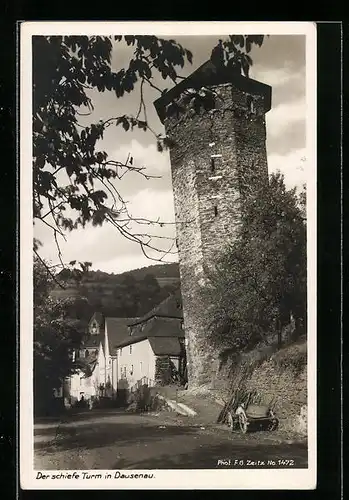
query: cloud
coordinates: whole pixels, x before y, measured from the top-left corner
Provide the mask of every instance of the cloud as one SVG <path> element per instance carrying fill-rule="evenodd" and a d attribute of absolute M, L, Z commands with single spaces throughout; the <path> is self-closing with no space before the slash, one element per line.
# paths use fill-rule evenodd
<path fill-rule="evenodd" d="M 145 189 L 136 194 L 130 199 L 128 209 L 133 218 L 139 218 L 155 221 L 159 220 L 166 223 L 161 227 L 160 224 L 132 223 L 132 233 L 146 233 L 154 236 L 150 244 L 161 252 L 146 249 L 146 254 L 154 259 L 162 257 L 163 253 L 170 248 L 174 241 L 175 235 L 174 214 L 173 198 L 172 191 L 160 192 L 155 192 L 149 189 Z M 98 252 L 98 261 L 93 262 L 93 269 L 101 268 L 106 271 L 117 273 L 127 270 L 150 265 L 156 263 L 145 256 L 142 251 L 139 244 L 127 241 L 123 236 L 120 235 L 116 238 L 119 244 L 117 248 L 117 253 L 111 253 L 109 259 L 100 259 L 101 254 Z M 163 259 L 167 262 L 172 262 L 178 259 L 177 254 L 169 254 Z M 176 251 L 176 247 L 173 247 L 173 251 Z"/>
<path fill-rule="evenodd" d="M 142 255 L 121 255 L 114 258 L 108 261 L 102 261 L 94 263 L 93 269 L 97 270 L 100 269 L 106 272 L 117 274 L 130 270 L 149 266 L 154 265 L 160 263 L 158 261 L 154 261 Z M 178 262 L 178 254 L 175 255 L 167 255 L 165 263 L 170 262 Z"/>
<path fill-rule="evenodd" d="M 306 147 L 306 134 L 305 130 L 306 124 L 306 106 L 305 97 L 294 102 L 282 104 L 270 110 L 266 116 L 267 140 L 267 148 L 269 154 L 277 153 L 282 154 L 288 154 L 290 151 Z"/>
<path fill-rule="evenodd" d="M 167 150 L 161 153 L 157 150 L 156 144 L 152 143 L 145 145 L 134 139 L 128 143 L 122 145 L 117 148 L 112 150 L 109 156 L 113 159 L 124 161 L 131 155 L 133 159 L 133 166 L 144 168 L 143 173 L 150 176 L 154 176 L 154 178 L 146 179 L 142 174 L 135 172 L 129 172 L 125 174 L 121 181 L 116 181 L 116 184 L 122 196 L 128 197 L 143 190 L 162 191 L 167 191 L 172 189 L 171 173 L 169 153 Z"/>
<path fill-rule="evenodd" d="M 308 163 L 306 155 L 308 151 L 304 148 L 298 150 L 292 151 L 286 155 L 272 154 L 268 156 L 268 167 L 269 173 L 280 171 L 284 175 L 285 183 L 288 188 L 296 187 L 301 188 L 303 184 L 307 182 L 309 175 L 313 175 L 310 164 Z"/>
<path fill-rule="evenodd" d="M 67 263 L 72 260 L 91 261 L 93 269 L 101 269 L 116 273 L 135 267 L 150 265 L 154 262 L 145 257 L 139 244 L 129 240 L 110 224 L 107 223 L 100 227 L 93 227 L 89 226 L 84 229 L 77 229 L 66 235 L 66 241 L 60 240 L 60 246 L 63 262 Z M 156 224 L 143 224 L 146 220 L 131 224 L 129 231 L 133 234 L 147 234 L 153 236 L 150 244 L 161 252 L 147 250 L 147 254 L 153 258 L 160 258 L 170 247 L 174 243 L 175 235 L 173 196 L 171 190 L 163 191 L 154 191 L 150 189 L 143 189 L 129 198 L 128 209 L 132 217 L 165 222 L 163 226 Z M 54 264 L 59 263 L 58 251 L 49 228 L 38 223 L 34 234 L 45 243 L 40 250 L 40 255 Z M 172 261 L 177 258 L 172 255 L 167 255 L 165 261 Z"/>
<path fill-rule="evenodd" d="M 283 68 L 287 68 L 294 72 L 297 72 L 305 66 L 305 45 L 306 37 L 303 35 L 272 35 L 272 36 L 264 38 L 264 42 L 261 48 L 254 47 L 252 51 L 252 57 L 254 62 L 254 66 L 261 66 L 267 69 L 273 70 Z"/>
<path fill-rule="evenodd" d="M 284 133 L 285 129 L 292 123 L 301 121 L 305 121 L 306 115 L 306 103 L 304 98 L 303 98 L 293 103 L 281 104 L 275 108 L 273 108 L 267 113 L 266 117 L 267 131 L 269 135 L 279 136 Z M 284 138 L 286 141 L 287 137 Z"/>
<path fill-rule="evenodd" d="M 260 65 L 258 66 L 252 66 L 251 71 L 251 78 L 256 79 L 264 83 L 273 87 L 273 88 L 277 87 L 282 86 L 300 78 L 300 74 L 292 72 L 290 68 L 285 68 L 267 69 Z"/>

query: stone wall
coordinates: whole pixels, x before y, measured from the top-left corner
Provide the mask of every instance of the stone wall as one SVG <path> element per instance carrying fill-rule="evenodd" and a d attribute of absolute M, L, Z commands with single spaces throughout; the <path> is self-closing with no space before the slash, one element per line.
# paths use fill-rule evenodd
<path fill-rule="evenodd" d="M 207 343 L 206 335 L 207 329 L 205 315 L 208 305 L 202 295 L 202 288 L 206 283 L 205 274 L 216 260 L 216 256 L 236 235 L 241 214 L 242 189 L 246 183 L 251 187 L 254 181 L 267 180 L 267 164 L 265 142 L 266 137 L 263 101 L 261 97 L 249 95 L 237 89 L 231 84 L 224 84 L 213 88 L 217 96 L 215 110 L 195 113 L 191 108 L 179 116 L 166 119 L 165 124 L 167 134 L 174 140 L 175 145 L 170 152 L 175 208 L 184 322 L 188 346 L 188 368 L 189 384 L 196 385 L 207 383 L 212 375 L 212 367 L 217 356 Z M 253 109 L 249 108 L 251 97 L 253 98 Z"/>
<path fill-rule="evenodd" d="M 155 373 L 155 380 L 156 384 L 163 385 L 167 385 L 171 383 L 171 361 L 169 356 L 157 356 L 156 358 Z"/>
<path fill-rule="evenodd" d="M 252 351 L 244 356 L 228 359 L 218 372 L 214 387 L 215 397 L 227 402 L 233 389 L 238 388 L 257 393 L 258 402 L 271 406 L 280 420 L 280 430 L 290 430 L 304 435 L 307 431 L 306 427 L 307 401 L 307 344 L 305 339 L 298 342 L 284 347 L 279 350 L 269 348 Z"/>

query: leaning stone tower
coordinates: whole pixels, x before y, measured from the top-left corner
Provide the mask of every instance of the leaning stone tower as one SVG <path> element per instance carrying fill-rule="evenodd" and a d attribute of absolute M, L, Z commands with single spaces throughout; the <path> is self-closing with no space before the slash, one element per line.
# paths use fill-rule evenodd
<path fill-rule="evenodd" d="M 207 341 L 207 321 L 205 314 L 209 305 L 205 301 L 202 290 L 206 285 L 205 275 L 224 246 L 235 237 L 245 194 L 254 187 L 256 182 L 267 182 L 268 176 L 266 142 L 265 113 L 271 108 L 271 87 L 228 70 L 219 70 L 209 61 L 154 103 L 167 134 L 175 143 L 170 152 L 172 179 L 175 207 L 177 238 L 183 307 L 184 325 L 188 342 L 187 351 L 189 384 L 196 386 L 210 381 L 216 355 Z M 214 93 L 215 106 L 211 109 L 197 112 L 187 104 L 188 89 L 199 89 L 204 87 Z M 176 114 L 169 114 L 169 108 L 174 109 L 173 103 L 182 109 Z"/>

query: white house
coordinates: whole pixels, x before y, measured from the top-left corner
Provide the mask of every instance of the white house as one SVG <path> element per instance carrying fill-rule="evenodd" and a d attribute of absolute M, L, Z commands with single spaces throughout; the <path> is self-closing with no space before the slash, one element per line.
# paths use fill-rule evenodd
<path fill-rule="evenodd" d="M 144 382 L 151 386 L 157 383 L 166 383 L 165 379 L 170 373 L 177 372 L 179 377 L 183 376 L 186 364 L 185 349 L 181 299 L 179 291 L 166 299 L 146 315 L 129 325 L 129 335 L 117 345 L 118 363 L 118 382 L 120 387 L 127 388 L 131 391 Z"/>
<path fill-rule="evenodd" d="M 177 372 L 179 377 L 183 376 L 186 364 L 181 298 L 179 292 L 170 296 L 155 308 L 142 318 L 105 318 L 99 313 L 95 313 L 90 321 L 87 335 L 83 342 L 83 346 L 76 354 L 76 358 L 88 367 L 89 376 L 82 370 L 70 377 L 70 395 L 72 402 L 83 398 L 87 400 L 103 396 L 115 398 L 119 390 L 133 390 L 142 383 L 153 385 L 159 382 L 163 384 L 170 373 Z"/>
<path fill-rule="evenodd" d="M 184 333 L 181 319 L 153 316 L 152 318 L 131 327 L 131 331 L 128 337 L 123 342 L 118 344 L 118 380 L 127 381 L 126 387 L 131 390 L 135 389 L 139 384 L 144 383 L 151 385 L 158 383 L 165 382 L 159 371 L 159 364 L 165 365 L 167 370 L 177 371 L 180 376 L 182 369 L 182 360 L 184 360 Z"/>
<path fill-rule="evenodd" d="M 86 364 L 91 375 L 88 377 L 82 369 L 70 377 L 70 396 L 72 400 L 88 399 L 104 396 L 114 398 L 117 392 L 117 352 L 114 346 L 122 340 L 128 333 L 128 324 L 138 318 L 105 318 L 99 313 L 95 313 L 91 319 L 89 324 L 88 333 L 83 342 L 83 347 L 74 355 L 79 359 L 81 363 Z"/>

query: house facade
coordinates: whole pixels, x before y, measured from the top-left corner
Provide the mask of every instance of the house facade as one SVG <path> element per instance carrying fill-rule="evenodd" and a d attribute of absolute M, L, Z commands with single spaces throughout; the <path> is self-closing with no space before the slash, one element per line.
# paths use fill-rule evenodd
<path fill-rule="evenodd" d="M 180 290 L 171 295 L 142 318 L 116 318 L 104 317 L 99 313 L 94 314 L 90 321 L 87 334 L 83 342 L 83 346 L 75 355 L 75 360 L 83 367 L 69 378 L 69 389 L 71 402 L 83 399 L 88 400 L 103 397 L 115 399 L 119 391 L 133 391 L 141 384 L 145 383 L 149 385 L 169 382 L 175 378 L 179 381 L 183 379 L 186 366 L 185 344 Z"/>
<path fill-rule="evenodd" d="M 185 333 L 183 327 L 182 307 L 180 290 L 166 299 L 146 315 L 129 325 L 128 336 L 117 345 L 118 369 L 118 377 L 119 385 L 132 391 L 143 383 L 150 385 L 170 383 L 174 379 L 179 381 L 183 380 L 186 366 L 185 345 Z"/>
<path fill-rule="evenodd" d="M 128 338 L 118 345 L 118 379 L 132 391 L 141 383 L 145 383 L 149 385 L 162 384 L 170 383 L 173 379 L 180 380 L 184 373 L 185 368 L 184 364 L 185 356 L 184 334 L 182 319 L 168 318 L 155 316 L 135 325 L 130 325 L 130 333 Z"/>
<path fill-rule="evenodd" d="M 136 320 L 138 318 L 105 318 L 99 313 L 95 313 L 92 317 L 89 323 L 87 335 L 83 341 L 83 345 L 81 349 L 75 353 L 75 361 L 83 367 L 70 377 L 70 397 L 72 402 L 83 399 L 87 400 L 102 397 L 115 398 L 117 393 L 117 352 L 114 346 L 119 342 L 127 335 L 129 323 Z"/>

